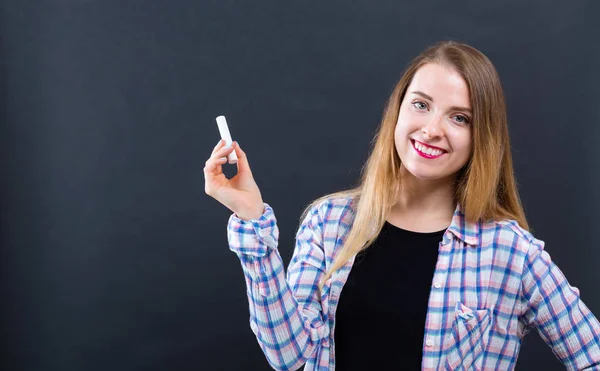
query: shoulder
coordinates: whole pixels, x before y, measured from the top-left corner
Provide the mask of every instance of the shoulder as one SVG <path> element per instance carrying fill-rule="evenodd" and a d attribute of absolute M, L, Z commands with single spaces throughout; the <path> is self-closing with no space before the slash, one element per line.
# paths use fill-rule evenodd
<path fill-rule="evenodd" d="M 481 246 L 493 245 L 507 249 L 514 253 L 524 256 L 540 251 L 544 249 L 544 241 L 537 238 L 528 230 L 519 225 L 518 221 L 507 219 L 487 222 L 482 222 L 480 231 L 481 241 Z"/>
<path fill-rule="evenodd" d="M 298 234 L 307 233 L 307 228 L 313 235 L 317 235 L 324 239 L 327 245 L 341 237 L 345 236 L 352 226 L 356 211 L 356 198 L 351 196 L 334 196 L 326 196 L 312 202 L 310 206 L 305 210 L 304 217 L 301 221 Z"/>
<path fill-rule="evenodd" d="M 356 211 L 356 198 L 349 196 L 344 197 L 336 196 L 325 198 L 314 204 L 310 208 L 307 212 L 306 218 L 309 218 L 317 216 L 321 222 L 326 224 L 344 222 L 350 222 Z"/>

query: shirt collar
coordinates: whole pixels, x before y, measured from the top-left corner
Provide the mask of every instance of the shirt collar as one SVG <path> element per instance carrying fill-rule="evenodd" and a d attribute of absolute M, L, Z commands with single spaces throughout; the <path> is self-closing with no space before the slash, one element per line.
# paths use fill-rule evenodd
<path fill-rule="evenodd" d="M 451 223 L 448 229 L 452 234 L 469 245 L 478 246 L 480 238 L 480 223 L 473 223 L 467 221 L 460 203 L 457 203 L 457 205 L 453 215 Z"/>

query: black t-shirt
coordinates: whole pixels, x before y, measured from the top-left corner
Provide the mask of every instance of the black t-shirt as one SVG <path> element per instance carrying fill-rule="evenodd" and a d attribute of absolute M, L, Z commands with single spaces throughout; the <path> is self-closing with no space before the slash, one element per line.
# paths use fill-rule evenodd
<path fill-rule="evenodd" d="M 336 371 L 369 370 L 420 370 L 421 366 L 424 332 L 428 301 L 437 259 L 439 245 L 445 230 L 429 233 L 412 232 L 397 227 L 386 221 L 380 234 L 371 246 L 357 255 L 347 281 L 342 290 L 336 312 L 335 343 Z"/>

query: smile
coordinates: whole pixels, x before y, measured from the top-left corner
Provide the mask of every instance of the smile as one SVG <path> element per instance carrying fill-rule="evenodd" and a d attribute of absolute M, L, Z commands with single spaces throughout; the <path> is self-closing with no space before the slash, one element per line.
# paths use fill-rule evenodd
<path fill-rule="evenodd" d="M 412 146 L 419 155 L 425 158 L 430 159 L 440 158 L 443 154 L 447 153 L 447 151 L 438 148 L 434 148 L 421 143 L 411 139 Z"/>

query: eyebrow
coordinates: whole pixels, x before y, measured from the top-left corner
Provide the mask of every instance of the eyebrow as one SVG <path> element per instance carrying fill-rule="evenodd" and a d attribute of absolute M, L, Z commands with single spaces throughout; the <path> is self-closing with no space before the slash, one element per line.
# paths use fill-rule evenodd
<path fill-rule="evenodd" d="M 420 95 L 421 96 L 426 99 L 431 101 L 432 102 L 434 101 L 432 97 L 420 91 L 413 91 L 412 94 Z M 465 111 L 471 113 L 472 113 L 472 110 L 470 108 L 457 106 L 454 106 L 450 108 L 450 110 L 454 110 Z"/>

